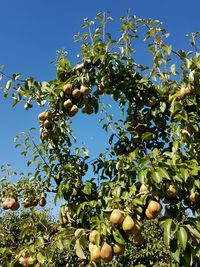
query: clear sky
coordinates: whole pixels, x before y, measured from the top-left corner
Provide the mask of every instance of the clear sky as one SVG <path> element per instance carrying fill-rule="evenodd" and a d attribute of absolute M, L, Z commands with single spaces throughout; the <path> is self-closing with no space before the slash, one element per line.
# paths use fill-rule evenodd
<path fill-rule="evenodd" d="M 40 80 L 54 79 L 55 70 L 54 66 L 49 64 L 55 57 L 55 53 L 57 49 L 64 48 L 69 51 L 70 59 L 75 62 L 78 51 L 78 47 L 73 42 L 73 36 L 79 29 L 85 16 L 92 20 L 98 12 L 107 10 L 111 11 L 111 16 L 116 20 L 121 16 L 125 15 L 128 8 L 138 17 L 151 18 L 161 20 L 164 26 L 171 35 L 169 40 L 173 45 L 174 49 L 184 49 L 187 45 L 186 32 L 200 31 L 200 21 L 199 16 L 200 4 L 199 0 L 183 1 L 137 0 L 84 0 L 75 0 L 71 1 L 63 0 L 1 0 L 0 17 L 1 34 L 0 51 L 0 64 L 5 65 L 5 72 L 8 74 L 16 72 L 20 72 L 27 76 L 33 76 Z M 14 149 L 13 137 L 20 132 L 28 129 L 31 127 L 38 127 L 37 115 L 40 110 L 37 108 L 25 112 L 21 105 L 15 109 L 11 109 L 8 101 L 3 101 L 0 93 L 0 165 L 8 162 L 14 165 L 14 169 L 19 170 L 26 170 L 23 160 L 20 158 L 18 150 Z M 105 145 L 104 135 L 93 126 L 95 122 L 95 114 L 85 120 L 82 115 L 75 117 L 75 130 L 80 133 L 83 138 L 94 151 L 98 151 L 100 147 Z M 142 51 L 139 50 L 137 55 L 144 63 L 145 61 Z M 113 27 L 112 30 L 115 31 L 116 27 L 114 22 L 112 22 Z"/>

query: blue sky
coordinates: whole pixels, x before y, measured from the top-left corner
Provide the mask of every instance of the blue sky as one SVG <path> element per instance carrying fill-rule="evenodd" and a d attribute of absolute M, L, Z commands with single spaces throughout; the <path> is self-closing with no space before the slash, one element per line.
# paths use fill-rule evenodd
<path fill-rule="evenodd" d="M 73 36 L 79 29 L 85 16 L 92 20 L 98 12 L 107 10 L 111 11 L 111 16 L 116 20 L 121 16 L 125 15 L 128 8 L 138 17 L 151 18 L 161 20 L 164 26 L 171 35 L 169 42 L 173 44 L 174 49 L 187 48 L 187 43 L 186 32 L 200 31 L 200 22 L 199 18 L 200 0 L 185 1 L 177 1 L 139 0 L 135 1 L 131 0 L 105 0 L 97 1 L 91 0 L 79 1 L 75 0 L 71 1 L 63 0 L 17 0 L 2 0 L 0 11 L 1 38 L 0 47 L 0 64 L 5 65 L 5 72 L 8 74 L 16 72 L 20 72 L 27 76 L 32 76 L 41 81 L 55 78 L 55 67 L 49 63 L 55 58 L 57 49 L 64 48 L 69 52 L 70 59 L 75 63 L 78 50 L 78 46 L 73 43 Z M 0 101 L 0 165 L 8 162 L 14 165 L 14 169 L 26 171 L 26 167 L 24 162 L 19 155 L 19 151 L 14 148 L 13 139 L 16 134 L 32 127 L 38 127 L 37 114 L 41 111 L 37 108 L 28 111 L 24 111 L 22 105 L 13 110 L 10 106 L 10 101 L 4 101 L 1 96 Z M 105 136 L 99 129 L 93 126 L 96 120 L 95 114 L 85 120 L 82 116 L 77 116 L 74 124 L 76 130 L 87 143 L 92 150 L 99 151 L 101 147 L 106 145 Z M 138 49 L 136 57 L 145 62 L 143 51 Z M 115 33 L 117 22 L 112 22 L 111 30 Z"/>

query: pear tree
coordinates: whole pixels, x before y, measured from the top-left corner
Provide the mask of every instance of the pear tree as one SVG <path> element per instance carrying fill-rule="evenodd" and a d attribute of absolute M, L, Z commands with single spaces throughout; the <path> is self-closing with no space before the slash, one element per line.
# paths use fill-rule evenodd
<path fill-rule="evenodd" d="M 191 47 L 188 51 L 174 49 L 168 42 L 169 35 L 158 20 L 138 18 L 128 11 L 127 16 L 120 18 L 121 25 L 116 39 L 107 29 L 112 18 L 109 13 L 98 13 L 93 22 L 85 18 L 80 32 L 74 37 L 74 41 L 80 43 L 80 51 L 76 64 L 71 64 L 66 51 L 59 50 L 55 62 L 56 69 L 54 80 L 43 82 L 37 81 L 32 77 L 24 79 L 21 74 L 5 75 L 2 68 L 1 75 L 5 82 L 4 91 L 5 98 L 13 98 L 13 108 L 18 104 L 23 103 L 26 110 L 34 108 L 37 103 L 42 109 L 38 115 L 40 140 L 34 139 L 33 128 L 15 137 L 16 145 L 22 148 L 22 155 L 28 157 L 27 164 L 35 167 L 31 174 L 21 174 L 17 183 L 12 183 L 3 178 L 0 186 L 2 209 L 17 210 L 20 206 L 28 209 L 38 205 L 45 206 L 47 194 L 53 194 L 55 204 L 60 200 L 64 203 L 60 208 L 59 223 L 52 239 L 56 248 L 73 250 L 89 266 L 97 266 L 111 261 L 120 254 L 124 253 L 125 244 L 131 242 L 140 246 L 143 241 L 143 221 L 158 219 L 164 230 L 164 241 L 172 256 L 179 266 L 197 266 L 200 261 L 199 245 L 200 237 L 199 211 L 200 205 L 200 171 L 200 75 L 199 32 L 188 34 Z M 87 147 L 76 147 L 76 138 L 73 131 L 72 122 L 81 112 L 85 117 L 95 115 L 96 120 L 108 134 L 108 146 L 94 159 L 89 155 Z M 48 244 L 41 249 L 36 236 L 35 241 L 28 245 L 31 257 L 27 254 L 26 262 L 37 262 L 38 266 L 48 266 Z M 145 45 L 144 54 L 148 59 L 146 64 L 138 61 L 134 47 L 136 42 Z M 110 103 L 116 103 L 120 109 L 119 117 L 113 115 Z M 17 253 L 16 258 L 23 266 L 22 253 Z M 2 171 L 9 171 L 2 165 Z"/>

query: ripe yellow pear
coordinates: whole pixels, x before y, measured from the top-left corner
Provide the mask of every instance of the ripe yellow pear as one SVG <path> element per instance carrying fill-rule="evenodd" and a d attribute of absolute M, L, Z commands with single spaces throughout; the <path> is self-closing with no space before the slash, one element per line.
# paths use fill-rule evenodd
<path fill-rule="evenodd" d="M 63 92 L 68 95 L 71 95 L 72 91 L 72 84 L 65 84 L 63 87 Z"/>
<path fill-rule="evenodd" d="M 124 220 L 122 225 L 122 229 L 125 231 L 129 231 L 133 230 L 135 225 L 134 220 L 130 217 L 132 216 L 127 215 L 129 216 L 126 216 Z"/>
<path fill-rule="evenodd" d="M 175 197 L 177 195 L 178 191 L 177 187 L 175 186 L 177 185 L 171 184 L 167 184 L 167 188 L 166 193 L 169 197 Z"/>
<path fill-rule="evenodd" d="M 90 260 L 93 262 L 99 262 L 101 259 L 100 251 L 100 247 L 95 245 L 93 245 L 90 249 Z"/>
<path fill-rule="evenodd" d="M 190 194 L 189 197 L 189 201 L 192 203 L 196 203 L 199 199 L 199 193 L 198 192 L 194 192 Z"/>
<path fill-rule="evenodd" d="M 122 222 L 123 224 L 124 217 L 120 210 L 118 209 L 114 209 L 111 214 L 110 216 L 110 220 L 112 224 L 116 225 L 121 226 Z"/>
<path fill-rule="evenodd" d="M 121 244 L 117 243 L 113 245 L 113 250 L 114 254 L 119 255 L 123 255 L 125 250 L 125 246 Z"/>
<path fill-rule="evenodd" d="M 47 110 L 43 112 L 38 115 L 38 118 L 39 120 L 44 122 L 46 119 L 51 120 L 53 116 L 52 112 L 48 110 Z"/>
<path fill-rule="evenodd" d="M 75 105 L 74 105 L 69 109 L 68 114 L 70 117 L 74 116 L 78 111 L 78 107 Z"/>
<path fill-rule="evenodd" d="M 41 121 L 45 121 L 46 117 L 46 112 L 45 111 L 43 112 L 38 115 L 38 119 Z"/>
<path fill-rule="evenodd" d="M 89 93 L 89 88 L 85 86 L 81 85 L 80 90 L 80 91 L 82 95 L 87 96 Z"/>
<path fill-rule="evenodd" d="M 46 110 L 45 113 L 46 119 L 51 120 L 53 116 L 52 112 L 48 110 Z"/>
<path fill-rule="evenodd" d="M 30 257 L 27 258 L 27 265 L 34 265 L 32 264 L 36 261 L 35 260 L 34 258 L 30 256 Z"/>
<path fill-rule="evenodd" d="M 80 98 L 81 94 L 80 90 L 78 89 L 74 89 L 72 92 L 72 97 L 76 99 Z"/>
<path fill-rule="evenodd" d="M 28 266 L 28 258 L 24 256 L 23 256 L 19 258 L 19 263 L 23 266 Z"/>
<path fill-rule="evenodd" d="M 101 258 L 104 262 L 108 262 L 107 263 L 111 261 L 113 257 L 113 251 L 112 247 L 107 243 L 105 241 L 101 247 L 100 254 Z"/>
<path fill-rule="evenodd" d="M 6 198 L 2 199 L 2 207 L 5 211 L 6 210 L 8 209 L 7 204 Z"/>
<path fill-rule="evenodd" d="M 65 109 L 67 109 L 71 107 L 72 107 L 73 104 L 71 100 L 69 99 L 65 101 L 64 101 L 63 105 Z"/>
<path fill-rule="evenodd" d="M 157 201 L 151 200 L 149 202 L 146 210 L 145 213 L 147 219 L 153 219 L 155 218 L 160 214 L 162 207 Z"/>
<path fill-rule="evenodd" d="M 150 213 L 148 209 L 146 209 L 145 212 L 146 219 L 150 220 L 153 219 L 154 219 L 154 218 L 153 214 Z"/>
<path fill-rule="evenodd" d="M 9 197 L 5 199 L 4 202 L 4 206 L 8 208 L 6 209 L 12 209 L 16 204 L 17 199 L 16 201 L 16 199 L 12 197 Z"/>

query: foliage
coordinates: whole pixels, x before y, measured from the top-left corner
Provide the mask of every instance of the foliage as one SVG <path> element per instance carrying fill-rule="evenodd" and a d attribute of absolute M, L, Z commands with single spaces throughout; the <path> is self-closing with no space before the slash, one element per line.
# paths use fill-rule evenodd
<path fill-rule="evenodd" d="M 169 252 L 164 244 L 163 235 L 163 230 L 157 221 L 145 221 L 142 233 L 143 233 L 144 241 L 141 245 L 137 246 L 133 244 L 129 243 L 127 244 L 126 253 L 119 257 L 115 258 L 111 264 L 105 266 L 134 266 L 141 267 L 146 266 L 144 267 L 153 266 L 161 266 L 165 267 L 170 266 L 176 266 L 175 262 L 171 258 Z"/>
<path fill-rule="evenodd" d="M 44 262 L 44 257 L 47 265 L 44 266 L 58 266 L 58 264 L 62 264 L 59 266 L 64 266 L 66 263 L 66 251 L 58 249 L 55 245 L 56 243 L 54 236 L 57 230 L 57 225 L 55 221 L 51 218 L 46 210 L 40 211 L 32 209 L 29 211 L 22 211 L 18 214 L 12 213 L 8 213 L 4 214 L 0 219 L 0 233 L 1 237 L 0 250 L 0 266 L 21 266 L 19 263 L 19 258 L 23 255 L 36 257 L 40 263 Z M 41 266 L 37 264 L 33 266 Z"/>
<path fill-rule="evenodd" d="M 107 30 L 107 24 L 113 19 L 106 13 L 99 13 L 94 21 L 84 20 L 82 31 L 75 36 L 75 41 L 81 41 L 81 50 L 78 58 L 79 62 L 72 67 L 65 51 L 59 51 L 56 61 L 56 76 L 54 80 L 46 82 L 35 81 L 32 77 L 22 80 L 20 74 L 14 74 L 6 83 L 4 97 L 13 97 L 13 106 L 25 100 L 24 109 L 32 108 L 36 103 L 42 107 L 47 106 L 48 110 L 39 115 L 40 125 L 40 144 L 35 141 L 30 132 L 23 132 L 21 141 L 20 136 L 16 137 L 17 146 L 26 146 L 21 154 L 25 156 L 30 155 L 27 165 L 33 165 L 35 171 L 26 178 L 22 177 L 15 185 L 2 180 L 1 189 L 1 197 L 7 199 L 3 206 L 8 208 L 14 200 L 22 198 L 25 205 L 33 196 L 37 201 L 49 191 L 55 193 L 55 204 L 58 199 L 65 199 L 66 203 L 60 210 L 60 220 L 67 225 L 65 230 L 66 236 L 58 227 L 58 233 L 67 243 L 71 242 L 78 256 L 84 259 L 88 257 L 88 235 L 91 229 L 97 229 L 101 236 L 95 240 L 96 246 L 102 245 L 103 242 L 124 244 L 132 240 L 132 233 L 128 232 L 118 225 L 111 223 L 109 217 L 113 209 L 119 209 L 123 216 L 131 216 L 136 225 L 148 219 L 154 219 L 160 214 L 159 220 L 164 223 L 164 240 L 178 264 L 186 266 L 198 265 L 200 256 L 199 251 L 200 226 L 198 221 L 200 180 L 199 179 L 200 119 L 199 115 L 200 77 L 200 59 L 198 51 L 198 41 L 199 33 L 193 33 L 190 40 L 192 47 L 191 51 L 175 50 L 164 40 L 169 36 L 158 20 L 139 19 L 128 12 L 127 17 L 121 17 L 120 37 L 115 41 Z M 75 147 L 76 140 L 71 125 L 71 117 L 76 118 L 76 113 L 81 111 L 86 115 L 97 114 L 104 130 L 110 134 L 108 141 L 109 147 L 95 159 L 91 159 L 86 147 Z M 142 41 L 142 36 L 152 59 L 152 66 L 145 66 L 135 61 L 134 54 L 134 40 Z M 117 119 L 111 114 L 101 95 L 109 97 L 119 105 L 121 113 Z M 93 176 L 85 181 L 89 166 L 93 167 Z M 39 262 L 46 261 L 47 257 L 39 258 Z M 141 184 L 146 185 L 146 190 L 141 190 Z M 70 237 L 74 232 L 74 238 Z"/>
<path fill-rule="evenodd" d="M 48 263 L 45 263 L 45 266 L 64 266 L 67 264 L 70 266 L 86 266 L 87 261 L 82 261 L 71 251 L 63 248 L 62 245 L 56 247 L 54 238 L 58 225 L 49 215 L 48 210 L 41 211 L 33 209 L 29 211 L 22 211 L 18 213 L 7 213 L 0 218 L 0 233 L 1 237 L 0 252 L 1 253 L 0 262 L 1 266 L 9 266 L 9 262 L 15 262 L 14 266 L 18 266 L 18 263 L 15 259 L 16 251 L 20 256 L 24 253 L 28 253 L 28 255 L 33 255 L 37 245 L 38 254 L 37 255 L 41 261 L 43 258 L 42 254 L 48 259 Z M 111 266 L 123 266 L 128 263 L 134 266 L 141 264 L 145 266 L 169 266 L 171 261 L 169 251 L 166 250 L 163 239 L 163 231 L 160 227 L 158 221 L 146 221 L 144 224 L 143 235 L 145 240 L 143 244 L 139 246 L 136 246 L 132 244 L 127 244 L 126 252 L 124 255 L 117 258 L 109 265 Z"/>

